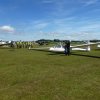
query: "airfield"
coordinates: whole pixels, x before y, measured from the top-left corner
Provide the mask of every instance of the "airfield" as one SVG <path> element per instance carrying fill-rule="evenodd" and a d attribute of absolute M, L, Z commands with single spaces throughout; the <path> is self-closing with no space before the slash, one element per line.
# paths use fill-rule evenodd
<path fill-rule="evenodd" d="M 24 49 L 0 48 L 0 100 L 100 100 L 100 49 L 95 48 L 94 47 L 92 51 L 88 52 L 76 51 L 72 51 L 72 53 L 70 56 L 66 56 L 62 53 L 56 53 L 45 51 L 40 51 Z"/>

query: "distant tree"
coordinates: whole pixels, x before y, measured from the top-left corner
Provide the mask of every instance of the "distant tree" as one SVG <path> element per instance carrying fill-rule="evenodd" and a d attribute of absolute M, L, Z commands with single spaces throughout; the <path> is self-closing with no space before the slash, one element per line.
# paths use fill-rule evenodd
<path fill-rule="evenodd" d="M 60 40 L 58 39 L 54 39 L 54 42 L 60 42 Z"/>
<path fill-rule="evenodd" d="M 100 40 L 94 39 L 95 40 L 90 40 L 90 42 L 100 42 Z"/>

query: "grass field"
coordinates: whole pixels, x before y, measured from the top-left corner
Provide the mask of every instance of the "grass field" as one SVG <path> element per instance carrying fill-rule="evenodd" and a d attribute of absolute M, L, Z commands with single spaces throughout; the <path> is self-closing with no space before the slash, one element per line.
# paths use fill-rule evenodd
<path fill-rule="evenodd" d="M 28 49 L 14 49 L 16 50 L 10 49 L 0 49 L 0 100 L 100 100 L 100 50 L 94 50 L 90 52 L 73 52 L 71 56 L 65 56 L 64 54 L 60 54 L 48 52 L 27 50 Z"/>

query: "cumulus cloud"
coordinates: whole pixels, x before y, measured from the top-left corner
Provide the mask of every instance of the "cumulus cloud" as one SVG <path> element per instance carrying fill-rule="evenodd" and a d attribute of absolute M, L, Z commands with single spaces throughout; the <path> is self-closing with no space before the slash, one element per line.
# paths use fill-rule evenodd
<path fill-rule="evenodd" d="M 16 30 L 11 26 L 7 25 L 2 26 L 0 27 L 0 31 L 8 33 L 12 33 Z"/>

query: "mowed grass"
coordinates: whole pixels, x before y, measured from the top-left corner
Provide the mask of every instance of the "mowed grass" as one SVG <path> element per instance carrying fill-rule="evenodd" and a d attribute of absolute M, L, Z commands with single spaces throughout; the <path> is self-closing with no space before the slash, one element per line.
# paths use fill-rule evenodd
<path fill-rule="evenodd" d="M 94 50 L 90 52 L 73 52 L 71 56 L 66 56 L 63 54 L 52 53 L 50 52 L 36 51 L 24 49 L 0 49 L 0 100 L 100 100 L 100 50 Z"/>

